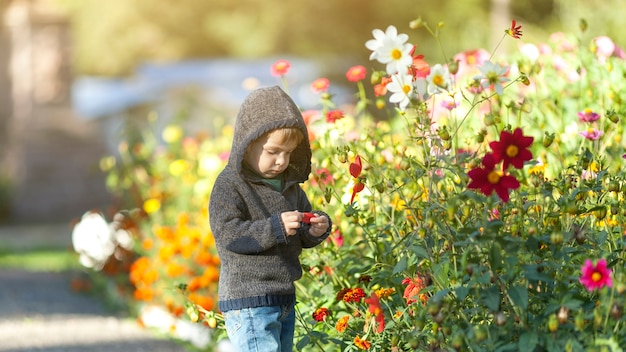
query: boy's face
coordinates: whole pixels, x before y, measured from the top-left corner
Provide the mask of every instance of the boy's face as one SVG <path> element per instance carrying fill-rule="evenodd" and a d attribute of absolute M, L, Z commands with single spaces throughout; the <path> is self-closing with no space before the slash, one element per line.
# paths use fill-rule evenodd
<path fill-rule="evenodd" d="M 291 154 L 297 146 L 297 142 L 284 142 L 278 133 L 271 132 L 267 135 L 262 137 L 251 143 L 244 156 L 244 159 L 251 168 L 264 178 L 275 178 L 287 169 L 290 161 Z"/>

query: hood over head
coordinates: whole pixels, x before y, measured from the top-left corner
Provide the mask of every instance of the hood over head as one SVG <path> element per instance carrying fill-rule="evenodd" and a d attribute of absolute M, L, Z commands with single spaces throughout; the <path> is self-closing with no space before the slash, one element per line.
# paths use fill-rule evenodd
<path fill-rule="evenodd" d="M 242 165 L 246 148 L 256 139 L 268 132 L 279 128 L 292 127 L 298 128 L 302 133 L 304 138 L 296 148 L 291 155 L 290 164 L 286 172 L 286 180 L 302 182 L 307 180 L 311 171 L 311 151 L 306 124 L 305 124 L 300 110 L 292 99 L 278 86 L 255 89 L 246 97 L 241 106 L 235 122 L 232 146 L 228 164 L 243 176 Z"/>

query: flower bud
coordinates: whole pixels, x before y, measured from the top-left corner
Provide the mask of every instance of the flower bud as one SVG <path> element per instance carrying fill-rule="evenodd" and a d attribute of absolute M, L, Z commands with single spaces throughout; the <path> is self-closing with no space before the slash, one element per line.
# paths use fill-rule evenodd
<path fill-rule="evenodd" d="M 551 133 L 545 132 L 543 140 L 543 146 L 546 148 L 550 147 L 554 141 L 555 137 L 555 133 Z"/>
<path fill-rule="evenodd" d="M 374 70 L 371 75 L 370 79 L 370 83 L 373 85 L 379 84 L 381 80 L 382 76 L 380 71 L 378 71 Z"/>
<path fill-rule="evenodd" d="M 601 326 L 603 321 L 603 316 L 601 312 L 599 310 L 597 306 L 595 310 L 594 308 L 594 314 L 593 312 L 594 318 L 594 326 L 597 328 Z"/>
<path fill-rule="evenodd" d="M 447 126 L 443 125 L 437 129 L 437 132 L 439 136 L 442 140 L 446 141 L 450 139 L 450 136 Z"/>
<path fill-rule="evenodd" d="M 448 70 L 450 74 L 454 75 L 458 72 L 459 68 L 459 60 L 454 60 L 448 64 Z"/>
<path fill-rule="evenodd" d="M 620 320 L 623 314 L 623 307 L 617 303 L 613 303 L 612 307 L 611 305 L 610 313 L 612 317 L 616 320 Z"/>
<path fill-rule="evenodd" d="M 551 314 L 548 321 L 548 329 L 551 333 L 555 333 L 558 329 L 559 323 L 556 314 Z"/>
<path fill-rule="evenodd" d="M 605 206 L 599 206 L 598 208 L 593 211 L 594 216 L 599 220 L 603 220 L 606 216 L 607 214 L 607 210 Z"/>
<path fill-rule="evenodd" d="M 416 29 L 421 28 L 424 24 L 424 23 L 420 16 L 419 18 L 418 18 L 414 20 L 409 23 L 409 27 L 412 29 Z"/>
<path fill-rule="evenodd" d="M 375 104 L 377 108 L 377 109 L 382 110 L 386 105 L 386 101 L 382 98 L 380 97 L 376 99 Z"/>
<path fill-rule="evenodd" d="M 588 25 L 587 21 L 583 18 L 581 18 L 579 23 L 579 27 L 581 31 L 581 32 L 585 32 L 587 30 L 588 26 Z"/>
<path fill-rule="evenodd" d="M 505 325 L 507 320 L 507 318 L 505 314 L 501 311 L 500 311 L 496 313 L 494 317 L 494 322 L 495 320 L 496 325 L 501 326 Z"/>
<path fill-rule="evenodd" d="M 530 83 L 530 81 L 527 75 L 523 74 L 520 78 L 520 80 L 524 85 L 528 86 Z"/>
<path fill-rule="evenodd" d="M 480 326 L 475 326 L 474 329 L 475 338 L 477 342 L 480 342 L 487 338 L 487 333 L 484 327 Z"/>
<path fill-rule="evenodd" d="M 583 310 L 579 311 L 575 318 L 574 322 L 577 330 L 580 331 L 585 331 L 585 321 L 583 311 L 581 311 Z"/>
<path fill-rule="evenodd" d="M 606 115 L 609 120 L 614 123 L 618 123 L 620 120 L 619 116 L 617 114 L 614 110 L 611 110 L 607 111 Z"/>
<path fill-rule="evenodd" d="M 563 240 L 563 234 L 559 231 L 555 231 L 550 235 L 550 239 L 551 241 L 554 245 L 558 245 L 562 244 Z"/>
<path fill-rule="evenodd" d="M 486 126 L 491 126 L 495 125 L 496 121 L 496 119 L 494 115 L 490 113 L 489 113 L 484 116 L 484 122 Z"/>
<path fill-rule="evenodd" d="M 568 321 L 569 313 L 569 309 L 563 306 L 561 306 L 557 315 L 558 320 L 560 324 L 564 324 Z"/>
<path fill-rule="evenodd" d="M 191 304 L 189 304 L 188 306 L 187 304 L 186 311 L 187 315 L 192 322 L 198 322 L 199 320 L 200 315 L 198 310 L 195 305 Z"/>
<path fill-rule="evenodd" d="M 620 190 L 620 185 L 619 181 L 616 180 L 612 180 L 608 185 L 607 190 L 610 192 L 619 192 Z"/>

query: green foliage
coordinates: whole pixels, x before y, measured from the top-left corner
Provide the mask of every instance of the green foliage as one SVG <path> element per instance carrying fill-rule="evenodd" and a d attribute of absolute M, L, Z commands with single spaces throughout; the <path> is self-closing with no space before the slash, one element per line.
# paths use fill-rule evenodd
<path fill-rule="evenodd" d="M 583 351 L 607 345 L 626 345 L 623 309 L 625 283 L 624 194 L 623 126 L 614 119 L 625 115 L 620 95 L 626 64 L 623 58 L 601 58 L 594 46 L 567 35 L 544 44 L 552 49 L 537 56 L 490 57 L 511 67 L 503 96 L 487 89 L 475 95 L 469 93 L 475 75 L 455 76 L 455 85 L 423 102 L 415 100 L 388 122 L 375 122 L 362 115 L 357 118 L 358 135 L 353 135 L 347 118 L 330 127 L 320 127 L 315 143 L 314 165 L 333 177 L 332 183 L 324 183 L 320 177 L 308 191 L 319 207 L 333 214 L 337 230 L 334 238 L 317 251 L 305 253 L 306 276 L 298 283 L 300 302 L 299 351 L 320 351 L 339 344 L 344 351 L 356 350 L 366 340 L 371 351 L 444 350 L 495 351 Z M 468 170 L 476 169 L 502 131 L 512 130 L 521 127 L 525 136 L 535 136 L 531 149 L 533 157 L 523 169 L 509 171 L 522 184 L 506 202 L 493 194 L 468 189 Z M 584 261 L 604 258 L 612 270 L 613 286 L 589 291 L 579 280 Z M 341 291 L 358 288 L 380 297 L 386 328 L 378 333 L 371 303 L 341 300 Z M 578 132 L 592 127 L 580 121 L 578 114 L 588 108 L 601 115 L 594 126 L 605 133 L 599 140 L 584 139 Z M 436 107 L 449 96 L 460 103 L 448 113 Z M 314 313 L 322 307 L 331 311 L 323 322 L 315 322 Z M 350 194 L 358 182 L 365 184 L 365 190 L 356 194 L 356 201 L 350 205 Z M 359 157 L 363 164 L 363 172 L 356 176 L 349 170 Z M 336 327 L 344 316 L 350 316 L 347 330 Z M 416 292 L 405 280 L 420 278 Z M 545 136 L 557 135 L 552 143 Z"/>

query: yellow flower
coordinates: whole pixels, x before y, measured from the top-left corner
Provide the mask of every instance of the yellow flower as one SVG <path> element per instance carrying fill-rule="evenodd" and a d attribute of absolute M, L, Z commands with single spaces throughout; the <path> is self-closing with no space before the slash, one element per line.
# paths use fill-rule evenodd
<path fill-rule="evenodd" d="M 528 173 L 531 175 L 535 174 L 536 175 L 541 175 L 544 173 L 546 166 L 546 164 L 536 164 L 536 165 L 530 168 L 529 167 Z"/>
<path fill-rule="evenodd" d="M 181 127 L 176 125 L 167 125 L 162 132 L 162 137 L 165 142 L 171 144 L 180 141 L 183 135 L 183 132 Z"/>
<path fill-rule="evenodd" d="M 377 296 L 381 299 L 387 298 L 392 295 L 395 291 L 395 289 L 393 288 L 381 288 L 375 291 L 376 296 Z"/>
<path fill-rule="evenodd" d="M 143 205 L 143 209 L 147 214 L 151 214 L 159 210 L 161 206 L 161 203 L 159 199 L 154 198 L 150 198 L 145 201 Z"/>
<path fill-rule="evenodd" d="M 394 197 L 394 199 L 392 199 L 391 204 L 396 211 L 401 211 L 405 209 L 406 207 L 406 202 L 400 198 L 399 194 Z"/>
<path fill-rule="evenodd" d="M 187 168 L 187 163 L 185 160 L 179 159 L 170 163 L 169 168 L 169 172 L 174 176 L 178 176 L 185 172 Z"/>

